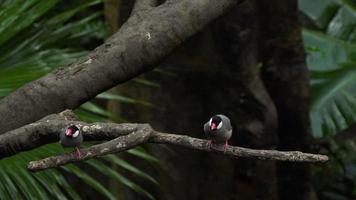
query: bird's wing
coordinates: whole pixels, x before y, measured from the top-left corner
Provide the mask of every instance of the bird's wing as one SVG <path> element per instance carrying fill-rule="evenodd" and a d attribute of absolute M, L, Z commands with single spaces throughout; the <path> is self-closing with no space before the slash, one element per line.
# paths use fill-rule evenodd
<path fill-rule="evenodd" d="M 232 130 L 232 128 L 230 120 L 227 116 L 223 115 L 219 115 L 222 119 L 223 123 L 225 126 L 226 130 Z"/>
<path fill-rule="evenodd" d="M 204 124 L 204 132 L 207 138 L 209 136 L 210 132 L 209 126 L 208 122 Z"/>
<path fill-rule="evenodd" d="M 232 127 L 231 123 L 228 123 L 227 126 L 227 130 L 232 131 Z"/>
<path fill-rule="evenodd" d="M 65 140 L 65 130 L 63 130 L 62 132 L 61 130 L 59 137 L 60 135 L 60 141 L 58 142 L 63 143 L 61 142 L 64 138 Z"/>
<path fill-rule="evenodd" d="M 230 131 L 227 131 L 226 137 L 228 141 L 231 137 L 232 135 L 232 129 L 228 130 Z"/>

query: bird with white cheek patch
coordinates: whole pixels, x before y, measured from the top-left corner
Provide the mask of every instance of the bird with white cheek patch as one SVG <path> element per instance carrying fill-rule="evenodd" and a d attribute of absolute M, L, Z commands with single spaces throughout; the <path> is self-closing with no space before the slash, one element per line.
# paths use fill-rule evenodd
<path fill-rule="evenodd" d="M 60 139 L 59 143 L 64 147 L 75 147 L 75 152 L 74 152 L 77 157 L 81 157 L 81 153 L 78 147 L 80 146 L 83 141 L 83 136 L 81 132 L 79 127 L 75 125 L 71 125 L 67 127 L 66 126 L 65 130 L 60 133 Z"/>
<path fill-rule="evenodd" d="M 224 150 L 225 152 L 228 146 L 228 140 L 231 138 L 232 134 L 232 127 L 229 118 L 224 115 L 220 114 L 212 116 L 208 122 L 204 124 L 204 130 L 205 134 L 207 137 L 211 142 L 209 143 L 218 144 L 224 144 Z"/>

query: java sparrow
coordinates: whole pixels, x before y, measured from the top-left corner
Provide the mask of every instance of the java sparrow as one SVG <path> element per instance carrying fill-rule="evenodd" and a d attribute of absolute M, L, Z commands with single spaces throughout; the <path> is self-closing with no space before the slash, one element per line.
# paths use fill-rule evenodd
<path fill-rule="evenodd" d="M 75 150 L 75 155 L 79 158 L 81 154 L 79 148 L 78 148 L 81 144 L 83 141 L 83 136 L 80 130 L 80 128 L 75 125 L 71 125 L 67 127 L 60 133 L 60 139 L 59 143 L 64 147 L 75 147 L 76 151 Z"/>
<path fill-rule="evenodd" d="M 224 115 L 220 114 L 212 116 L 208 122 L 204 124 L 204 131 L 206 136 L 210 141 L 210 145 L 211 143 L 216 144 L 223 144 L 224 142 L 224 152 L 228 146 L 228 140 L 231 138 L 232 134 L 232 127 L 230 121 L 230 119 Z"/>

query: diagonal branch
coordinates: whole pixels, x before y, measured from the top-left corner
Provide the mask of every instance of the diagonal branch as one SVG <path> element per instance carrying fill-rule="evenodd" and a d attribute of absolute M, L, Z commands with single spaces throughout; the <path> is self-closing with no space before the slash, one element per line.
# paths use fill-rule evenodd
<path fill-rule="evenodd" d="M 130 133 L 135 132 L 140 125 L 131 123 L 129 124 L 125 123 L 121 124 L 109 123 L 92 123 L 90 124 L 85 122 L 75 121 L 74 112 L 67 110 L 59 114 L 50 115 L 38 121 L 0 135 L 0 159 L 6 157 L 11 156 L 23 151 L 30 150 L 49 143 L 57 142 L 59 139 L 59 135 L 64 129 L 70 125 L 75 125 L 81 128 L 85 141 L 105 141 L 114 139 L 121 136 L 127 135 Z"/>
<path fill-rule="evenodd" d="M 127 135 L 120 136 L 110 141 L 100 144 L 91 146 L 91 147 L 81 150 L 81 156 L 77 157 L 72 153 L 67 153 L 62 155 L 49 157 L 38 161 L 33 161 L 28 164 L 28 169 L 34 171 L 53 167 L 57 167 L 68 163 L 87 160 L 93 158 L 111 153 L 115 153 L 123 151 L 134 147 L 145 142 L 149 138 L 151 130 L 152 130 L 150 126 L 145 125 L 141 125 L 141 126 L 138 130 L 131 133 Z"/>
<path fill-rule="evenodd" d="M 132 15 L 124 25 L 102 45 L 98 47 L 87 56 L 82 58 L 68 66 L 59 69 L 49 74 L 20 88 L 6 97 L 0 100 L 0 134 L 33 122 L 51 113 L 56 113 L 68 108 L 72 109 L 91 99 L 102 92 L 116 85 L 127 81 L 141 74 L 151 70 L 180 44 L 185 40 L 203 28 L 207 24 L 241 1 L 237 0 L 221 0 L 217 1 L 213 0 L 182 0 L 175 3 L 165 3 L 148 11 L 146 17 L 141 17 L 138 15 Z"/>

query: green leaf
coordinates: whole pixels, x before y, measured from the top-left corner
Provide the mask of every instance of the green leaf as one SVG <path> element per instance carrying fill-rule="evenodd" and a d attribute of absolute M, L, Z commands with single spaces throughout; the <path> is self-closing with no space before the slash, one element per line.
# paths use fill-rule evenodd
<path fill-rule="evenodd" d="M 152 104 L 148 102 L 140 100 L 139 100 L 125 96 L 119 94 L 115 94 L 107 92 L 105 92 L 100 94 L 95 98 L 101 99 L 112 100 L 116 100 L 120 102 L 134 104 L 141 104 L 147 106 L 152 106 Z"/>
<path fill-rule="evenodd" d="M 136 175 L 146 179 L 157 185 L 158 185 L 158 182 L 152 177 L 146 173 L 137 168 L 124 160 L 117 157 L 118 156 L 112 155 L 108 155 L 104 157 L 104 159 L 117 165 L 118 166 L 123 168 L 135 174 Z"/>
<path fill-rule="evenodd" d="M 126 152 L 127 152 L 131 154 L 141 158 L 150 162 L 154 164 L 156 164 L 160 161 L 158 159 L 148 153 L 147 152 L 144 148 L 140 147 L 135 147 L 137 148 L 127 150 Z"/>
<path fill-rule="evenodd" d="M 330 21 L 337 12 L 340 7 L 340 4 L 338 0 L 300 0 L 298 1 L 300 10 L 316 23 L 321 29 L 325 29 L 328 25 Z"/>
<path fill-rule="evenodd" d="M 4 189 L 6 189 L 1 192 L 3 194 L 9 194 L 10 197 L 11 195 L 11 199 L 20 199 L 21 197 L 21 193 L 15 185 L 15 184 L 11 178 L 9 176 L 7 172 L 6 174 L 6 168 L 3 167 L 0 174 L 1 176 L 1 183 L 4 184 Z"/>
<path fill-rule="evenodd" d="M 102 115 L 108 117 L 113 117 L 113 115 L 108 111 L 100 107 L 93 103 L 89 102 L 82 104 L 81 107 L 81 108 L 87 111 L 89 111 L 96 114 Z"/>
<path fill-rule="evenodd" d="M 96 160 L 89 160 L 86 162 L 95 168 L 99 171 L 100 171 L 104 174 L 115 179 L 119 182 L 125 185 L 135 191 L 146 196 L 147 197 L 152 200 L 156 199 L 155 198 L 145 190 L 138 185 L 123 176 L 102 163 Z"/>
<path fill-rule="evenodd" d="M 332 37 L 323 33 L 304 29 L 303 31 L 303 35 L 305 46 L 309 48 L 318 49 L 318 51 L 311 52 L 310 50 L 308 53 L 307 62 L 310 69 L 317 71 L 325 71 L 338 69 L 340 63 L 345 62 L 356 53 L 356 44 L 349 43 L 334 37 Z"/>
<path fill-rule="evenodd" d="M 321 137 L 323 132 L 323 126 L 327 127 L 326 132 L 326 134 L 333 134 L 347 127 L 355 119 L 356 113 L 356 109 L 352 109 L 356 106 L 352 100 L 355 96 L 345 96 L 349 94 L 352 94 L 356 85 L 356 63 L 343 64 L 341 69 L 324 72 L 312 72 L 311 76 L 314 82 L 311 89 L 313 95 L 311 103 L 311 119 L 314 136 Z"/>
<path fill-rule="evenodd" d="M 61 168 L 77 176 L 82 179 L 85 183 L 102 194 L 106 197 L 111 200 L 116 200 L 116 199 L 104 186 L 87 174 L 74 165 L 73 164 L 69 164 Z"/>
<path fill-rule="evenodd" d="M 91 6 L 99 4 L 101 0 L 91 0 L 61 3 L 57 0 L 42 1 L 38 0 L 8 0 L 0 2 L 0 99 L 25 84 L 44 75 L 61 66 L 69 64 L 87 53 L 83 46 L 95 40 L 103 40 L 105 25 L 102 19 L 103 12 L 96 9 L 87 9 Z M 57 170 L 53 169 L 37 173 L 32 173 L 25 170 L 27 163 L 31 160 L 35 160 L 55 154 L 64 153 L 63 148 L 57 144 L 50 144 L 28 152 L 24 152 L 11 157 L 0 160 L 0 175 L 1 179 L 0 188 L 1 199 L 82 199 Z M 88 104 L 75 111 L 88 121 L 107 121 L 111 118 L 125 121 L 116 117 L 106 110 L 94 104 Z M 75 174 L 82 180 L 109 199 L 116 199 L 109 191 L 97 181 L 81 170 L 75 167 L 65 166 L 64 169 Z M 145 105 L 149 103 L 138 100 L 125 98 L 125 100 Z M 119 98 L 114 95 L 103 97 L 108 98 Z"/>
<path fill-rule="evenodd" d="M 22 30 L 31 25 L 34 21 L 40 17 L 50 9 L 54 7 L 58 0 L 49 0 L 45 1 L 37 1 L 37 4 L 33 5 L 29 4 L 25 4 L 30 6 L 24 7 L 21 9 L 27 9 L 24 15 L 14 16 L 9 21 L 7 24 L 2 23 L 0 26 L 0 46 L 16 34 L 20 32 Z M 26 8 L 30 8 L 29 10 Z"/>
<path fill-rule="evenodd" d="M 63 12 L 50 19 L 48 22 L 50 24 L 57 25 L 62 23 L 68 20 L 76 14 L 81 11 L 91 6 L 98 5 L 96 4 L 102 3 L 102 0 L 87 0 L 89 1 L 80 2 L 78 5 L 73 7 L 68 10 L 66 10 Z"/>
<path fill-rule="evenodd" d="M 89 114 L 88 112 L 90 112 L 98 116 L 102 116 L 104 117 L 102 121 L 107 121 L 114 120 L 118 122 L 126 122 L 126 120 L 118 116 L 114 115 L 110 112 L 91 102 L 86 102 L 80 106 L 80 109 L 87 112 L 81 112 L 81 117 L 87 117 L 90 115 L 85 116 L 85 114 Z M 110 118 L 110 120 L 106 119 L 109 118 Z"/>
<path fill-rule="evenodd" d="M 350 0 L 317 0 L 313 1 L 303 0 L 299 0 L 299 4 L 301 11 L 312 19 L 324 32 L 313 31 L 304 29 L 303 32 L 304 44 L 308 52 L 307 62 L 308 66 L 311 71 L 311 94 L 312 94 L 310 115 L 313 135 L 319 137 L 335 134 L 344 129 L 356 121 L 356 109 L 355 94 L 353 90 L 355 86 L 356 70 L 356 44 L 354 39 L 356 38 L 356 5 L 354 1 Z"/>
<path fill-rule="evenodd" d="M 153 82 L 143 78 L 136 78 L 134 79 L 133 80 L 133 81 L 141 84 L 144 85 L 152 87 L 158 88 L 162 87 L 157 83 Z"/>
<path fill-rule="evenodd" d="M 73 188 L 64 178 L 57 170 L 52 170 L 54 171 L 49 172 L 50 176 L 61 186 L 73 200 L 78 200 L 82 199 L 80 197 Z"/>
<path fill-rule="evenodd" d="M 340 7 L 336 14 L 329 23 L 326 32 L 328 35 L 336 37 L 346 41 L 350 40 L 350 36 L 354 30 L 355 29 L 356 21 L 356 13 L 353 7 L 344 0 L 344 4 L 342 4 L 342 7 Z"/>
<path fill-rule="evenodd" d="M 33 177 L 41 184 L 41 187 L 45 188 L 47 193 L 51 195 L 53 197 L 55 197 L 61 200 L 63 200 L 67 199 L 67 198 L 61 190 L 57 184 L 57 183 L 50 180 L 52 178 L 48 176 L 47 173 L 39 172 L 40 173 L 35 173 L 37 174 Z"/>

